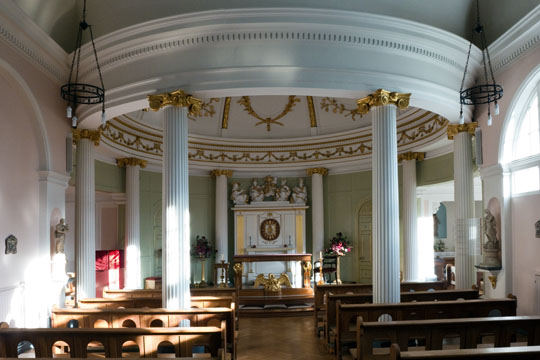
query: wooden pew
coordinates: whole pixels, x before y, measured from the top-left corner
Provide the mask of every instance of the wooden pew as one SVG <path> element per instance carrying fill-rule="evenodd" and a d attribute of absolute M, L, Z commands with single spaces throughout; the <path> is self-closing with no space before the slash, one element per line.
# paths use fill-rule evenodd
<path fill-rule="evenodd" d="M 398 344 L 392 344 L 390 351 L 390 360 L 397 360 L 407 359 L 412 360 L 504 360 L 535 360 L 540 359 L 540 346 L 529 346 L 494 348 L 447 350 L 400 352 Z"/>
<path fill-rule="evenodd" d="M 343 304 L 355 304 L 372 303 L 372 294 L 344 294 L 336 295 L 327 293 L 325 297 L 325 302 L 324 329 L 324 333 L 327 344 L 331 343 L 330 334 L 330 330 L 336 327 L 336 305 L 338 300 Z M 448 301 L 461 299 L 466 300 L 478 299 L 479 295 L 478 290 L 452 290 L 428 291 L 402 292 L 400 296 L 401 302 L 426 301 Z"/>
<path fill-rule="evenodd" d="M 162 298 L 129 298 L 125 299 L 117 298 L 112 299 L 100 298 L 87 298 L 79 300 L 79 307 L 86 309 L 107 309 L 130 308 L 162 308 Z M 234 302 L 233 297 L 201 296 L 191 296 L 191 306 L 195 308 L 222 307 L 227 307 L 231 308 L 231 306 Z"/>
<path fill-rule="evenodd" d="M 184 310 L 148 309 L 137 308 L 131 309 L 85 309 L 53 308 L 51 316 L 51 326 L 54 328 L 67 328 L 71 320 L 77 320 L 79 328 L 94 328 L 98 327 L 119 328 L 125 328 L 129 327 L 140 328 L 169 327 L 177 327 L 181 320 L 188 319 L 191 327 L 218 326 L 222 321 L 226 321 L 227 331 L 227 337 L 229 344 L 229 349 L 234 359 L 236 355 L 237 342 L 236 335 L 236 319 L 233 302 L 233 308 L 208 308 Z"/>
<path fill-rule="evenodd" d="M 192 346 L 204 346 L 215 359 L 218 355 L 218 351 L 226 342 L 226 326 L 224 321 L 220 327 L 163 328 L 141 329 L 134 328 L 110 329 L 47 329 L 43 328 L 37 329 L 0 329 L 0 358 L 17 358 L 17 345 L 23 341 L 30 341 L 34 347 L 36 358 L 53 358 L 53 346 L 58 340 L 69 345 L 71 358 L 86 358 L 88 354 L 88 345 L 98 340 L 101 344 L 106 358 L 122 358 L 122 345 L 129 341 L 133 341 L 139 347 L 140 357 L 158 357 L 158 348 L 161 343 L 166 341 L 173 344 L 176 357 L 192 357 Z M 225 352 L 221 351 L 221 359 L 225 359 Z"/>
<path fill-rule="evenodd" d="M 328 292 L 335 294 L 363 294 L 372 292 L 372 284 L 330 284 L 316 285 L 315 283 L 314 290 L 314 313 L 315 321 L 314 326 L 316 335 L 318 336 L 320 331 L 319 327 L 319 323 L 322 319 L 321 313 L 324 309 L 324 295 Z M 400 292 L 437 290 L 444 290 L 446 286 L 445 281 L 436 281 L 434 282 L 406 282 L 400 284 Z"/>
<path fill-rule="evenodd" d="M 376 322 L 381 315 L 390 315 L 393 321 L 435 319 L 447 319 L 480 317 L 499 316 L 516 316 L 516 299 L 504 299 L 488 299 L 468 300 L 446 301 L 416 302 L 387 304 L 343 304 L 338 300 L 336 303 L 336 318 L 335 341 L 334 347 L 337 358 L 341 360 L 341 349 L 343 344 L 347 341 L 353 342 L 356 341 L 356 320 L 360 316 L 367 322 Z"/>
<path fill-rule="evenodd" d="M 391 354 L 374 353 L 373 342 L 378 341 L 386 341 L 397 344 L 400 349 L 407 350 L 410 339 L 425 339 L 425 350 L 443 350 L 443 339 L 449 336 L 454 337 L 459 336 L 459 349 L 475 349 L 482 343 L 482 336 L 493 336 L 494 342 L 494 347 L 509 347 L 518 334 L 525 332 L 527 336 L 527 345 L 540 345 L 540 317 L 536 316 L 465 318 L 456 319 L 370 322 L 364 322 L 362 318 L 358 316 L 356 338 L 357 348 L 357 360 L 374 359 L 389 359 Z"/>

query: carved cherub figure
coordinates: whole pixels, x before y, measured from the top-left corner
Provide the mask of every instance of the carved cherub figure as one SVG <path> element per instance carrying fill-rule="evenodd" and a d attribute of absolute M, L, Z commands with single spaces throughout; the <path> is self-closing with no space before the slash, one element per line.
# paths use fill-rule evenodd
<path fill-rule="evenodd" d="M 264 193 L 263 188 L 260 184 L 259 186 L 258 183 L 256 179 L 253 179 L 252 185 L 250 188 L 250 197 L 252 202 L 259 202 L 264 200 Z"/>
<path fill-rule="evenodd" d="M 307 200 L 307 189 L 305 185 L 304 186 L 304 182 L 303 178 L 299 178 L 299 184 L 293 188 L 291 198 L 291 203 L 298 204 L 306 204 Z"/>
<path fill-rule="evenodd" d="M 275 198 L 276 201 L 288 201 L 291 193 L 291 191 L 288 185 L 287 184 L 287 180 L 285 179 L 281 179 L 281 183 L 276 193 Z"/>
<path fill-rule="evenodd" d="M 233 187 L 232 189 L 230 198 L 234 203 L 236 205 L 244 205 L 248 203 L 249 199 L 249 197 L 245 190 L 240 188 L 238 183 L 233 183 Z"/>

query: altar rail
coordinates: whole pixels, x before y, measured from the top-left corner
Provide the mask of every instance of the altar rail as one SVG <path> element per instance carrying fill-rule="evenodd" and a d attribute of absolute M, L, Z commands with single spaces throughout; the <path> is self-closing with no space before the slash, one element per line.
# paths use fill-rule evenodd
<path fill-rule="evenodd" d="M 507 347 L 501 348 L 464 349 L 460 350 L 448 350 L 424 351 L 400 352 L 399 348 L 396 344 L 392 344 L 390 360 L 401 360 L 405 359 L 414 360 L 496 360 L 508 359 L 517 360 L 536 360 L 540 359 L 540 346 Z"/>
<path fill-rule="evenodd" d="M 103 297 L 107 299 L 130 299 L 153 298 L 162 298 L 162 289 L 125 289 L 113 290 L 104 288 L 103 293 Z M 199 296 L 232 297 L 236 302 L 237 292 L 236 288 L 192 288 L 190 290 L 191 296 Z"/>
<path fill-rule="evenodd" d="M 36 358 L 53 358 L 53 345 L 58 342 L 64 342 L 69 346 L 71 358 L 88 358 L 88 345 L 93 342 L 100 342 L 106 358 L 122 358 L 122 348 L 125 343 L 132 341 L 138 346 L 140 357 L 158 357 L 158 346 L 169 343 L 173 346 L 176 357 L 191 357 L 193 353 L 193 346 L 202 346 L 214 357 L 218 357 L 218 348 L 223 348 L 226 343 L 226 326 L 224 320 L 220 327 L 161 328 L 149 329 L 126 328 L 118 329 L 20 329 L 16 328 L 8 329 L 0 329 L 0 358 L 18 358 L 17 350 L 18 344 L 24 341 L 30 342 L 34 346 Z M 225 360 L 225 352 L 221 351 L 221 358 Z"/>
<path fill-rule="evenodd" d="M 104 309 L 133 308 L 162 308 L 162 298 L 138 298 L 124 299 L 88 298 L 85 299 L 80 299 L 78 303 L 80 308 L 87 309 Z M 234 301 L 233 297 L 193 296 L 191 298 L 191 308 L 198 308 L 226 307 L 230 308 Z"/>

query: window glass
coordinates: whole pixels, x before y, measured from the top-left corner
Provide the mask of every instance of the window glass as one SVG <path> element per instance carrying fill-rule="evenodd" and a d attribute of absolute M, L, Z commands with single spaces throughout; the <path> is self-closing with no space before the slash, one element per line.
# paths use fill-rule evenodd
<path fill-rule="evenodd" d="M 540 189 L 540 168 L 537 166 L 528 168 L 522 170 L 514 171 L 512 174 L 512 190 L 513 194 L 517 194 L 529 192 L 536 191 Z"/>
<path fill-rule="evenodd" d="M 517 136 L 514 141 L 514 147 L 513 160 L 519 159 L 540 153 L 540 137 L 539 124 L 538 101 L 538 96 L 535 96 L 533 100 L 529 104 L 524 116 L 521 121 L 518 129 Z"/>

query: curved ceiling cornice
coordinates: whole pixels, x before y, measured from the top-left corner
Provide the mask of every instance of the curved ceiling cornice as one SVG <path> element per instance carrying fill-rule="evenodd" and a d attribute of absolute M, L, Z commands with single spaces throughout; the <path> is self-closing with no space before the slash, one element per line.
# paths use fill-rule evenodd
<path fill-rule="evenodd" d="M 458 94 L 468 43 L 457 36 L 436 28 L 409 21 L 386 16 L 342 11 L 275 8 L 271 9 L 244 9 L 201 12 L 152 21 L 112 33 L 99 39 L 97 44 L 106 85 L 109 116 L 116 116 L 145 107 L 145 95 L 180 88 L 200 97 L 240 96 L 245 94 L 262 95 L 291 94 L 348 98 L 359 98 L 380 87 L 395 91 L 412 93 L 411 105 L 432 111 L 452 120 L 458 120 Z M 80 116 L 83 120 L 82 126 L 95 128 L 99 124 L 98 107 L 88 107 Z M 95 74 L 92 61 L 82 61 L 82 74 Z M 471 59 L 473 69 L 479 65 L 480 51 L 475 47 Z M 83 51 L 82 59 L 92 50 L 87 46 Z M 84 81 L 93 81 L 87 75 Z"/>

